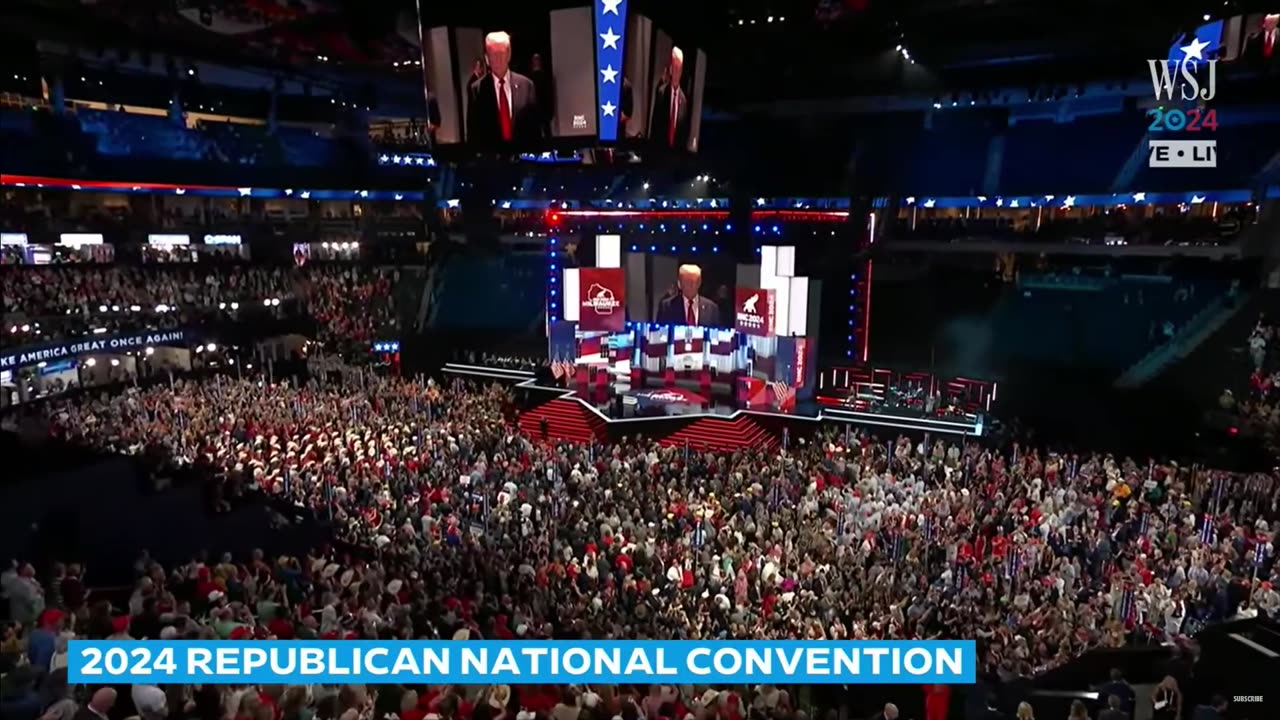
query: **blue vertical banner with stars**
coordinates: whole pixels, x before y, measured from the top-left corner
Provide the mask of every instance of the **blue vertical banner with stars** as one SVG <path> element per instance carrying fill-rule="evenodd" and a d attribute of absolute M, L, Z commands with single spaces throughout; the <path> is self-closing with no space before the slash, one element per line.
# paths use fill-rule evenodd
<path fill-rule="evenodd" d="M 621 106 L 627 12 L 627 0 L 593 0 L 594 14 L 596 73 L 599 140 L 603 142 L 616 142 L 619 138 L 619 122 L 621 114 Z"/>

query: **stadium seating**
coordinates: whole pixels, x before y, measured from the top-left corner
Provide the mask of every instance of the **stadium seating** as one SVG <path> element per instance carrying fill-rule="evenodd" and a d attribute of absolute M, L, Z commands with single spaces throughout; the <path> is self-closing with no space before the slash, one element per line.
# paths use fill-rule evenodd
<path fill-rule="evenodd" d="M 992 323 L 998 353 L 1008 361 L 1028 362 L 1039 365 L 1070 365 L 1120 371 L 1171 336 L 1196 313 L 1228 288 L 1225 283 L 1211 278 L 1178 279 L 1168 276 L 1083 277 L 1070 274 L 1021 277 L 1017 287 L 1009 288 L 994 309 Z"/>
<path fill-rule="evenodd" d="M 1020 122 L 1008 127 L 999 181 L 999 191 L 1004 194 L 1018 194 L 1107 192 L 1120 169 L 1132 154 L 1145 127 L 1142 116 L 1128 113 L 1082 117 L 1066 123 L 1040 121 Z"/>
<path fill-rule="evenodd" d="M 428 325 L 439 328 L 485 328 L 509 330 L 531 328 L 543 318 L 545 310 L 544 291 L 547 271 L 544 257 L 540 253 L 489 257 L 458 255 L 443 261 L 437 284 L 430 289 L 432 300 Z"/>

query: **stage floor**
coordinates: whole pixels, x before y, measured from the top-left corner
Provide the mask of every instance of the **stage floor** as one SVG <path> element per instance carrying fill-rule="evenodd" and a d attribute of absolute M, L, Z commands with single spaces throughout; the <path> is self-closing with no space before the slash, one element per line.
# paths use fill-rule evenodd
<path fill-rule="evenodd" d="M 654 388 L 616 392 L 607 386 L 577 388 L 555 383 L 550 377 L 543 379 L 534 372 L 448 362 L 443 369 L 445 373 L 459 377 L 484 378 L 506 383 L 527 390 L 574 401 L 609 424 L 678 419 L 715 418 L 732 419 L 744 414 L 805 422 L 831 421 L 871 427 L 980 437 L 991 428 L 982 415 L 952 416 L 927 416 L 918 411 L 903 409 L 856 410 L 852 408 L 819 405 L 815 402 L 799 402 L 787 408 L 743 406 L 727 394 L 707 396 L 680 387 Z"/>

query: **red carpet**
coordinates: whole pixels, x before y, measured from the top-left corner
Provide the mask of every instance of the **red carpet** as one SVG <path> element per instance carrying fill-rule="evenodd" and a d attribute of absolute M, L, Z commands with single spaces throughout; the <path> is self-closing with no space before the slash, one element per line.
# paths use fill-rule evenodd
<path fill-rule="evenodd" d="M 683 446 L 687 440 L 690 447 L 703 450 L 732 451 L 754 447 L 772 449 L 778 445 L 777 439 L 748 415 L 742 414 L 733 419 L 713 417 L 705 417 L 694 420 L 691 424 L 661 440 L 661 444 L 667 446 Z"/>
<path fill-rule="evenodd" d="M 532 438 L 542 438 L 541 421 L 545 418 L 547 422 L 548 437 L 553 440 L 564 440 L 585 443 L 593 439 L 597 442 L 603 442 L 607 437 L 604 420 L 574 399 L 556 398 L 520 415 L 518 422 L 520 430 Z"/>

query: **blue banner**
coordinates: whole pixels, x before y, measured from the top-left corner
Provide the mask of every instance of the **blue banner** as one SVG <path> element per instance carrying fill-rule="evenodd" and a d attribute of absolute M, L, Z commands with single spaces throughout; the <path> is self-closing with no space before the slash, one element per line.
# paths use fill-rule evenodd
<path fill-rule="evenodd" d="M 627 0 L 594 0 L 594 23 L 596 38 L 596 74 L 598 107 L 598 135 L 601 142 L 612 142 L 618 140 L 621 111 L 626 28 L 627 22 Z"/>
<path fill-rule="evenodd" d="M 69 678 L 72 683 L 268 683 L 291 684 L 316 683 L 544 684 L 549 683 L 803 683 L 812 684 L 921 683 L 975 683 L 975 641 L 527 641 L 71 641 L 69 646 Z"/>
<path fill-rule="evenodd" d="M 113 335 L 91 335 L 43 344 L 6 349 L 0 352 L 0 369 L 12 369 L 45 362 L 61 361 L 84 354 L 105 353 L 122 353 L 130 351 L 140 351 L 150 346 L 179 346 L 187 343 L 187 331 L 180 329 L 146 331 Z"/>

